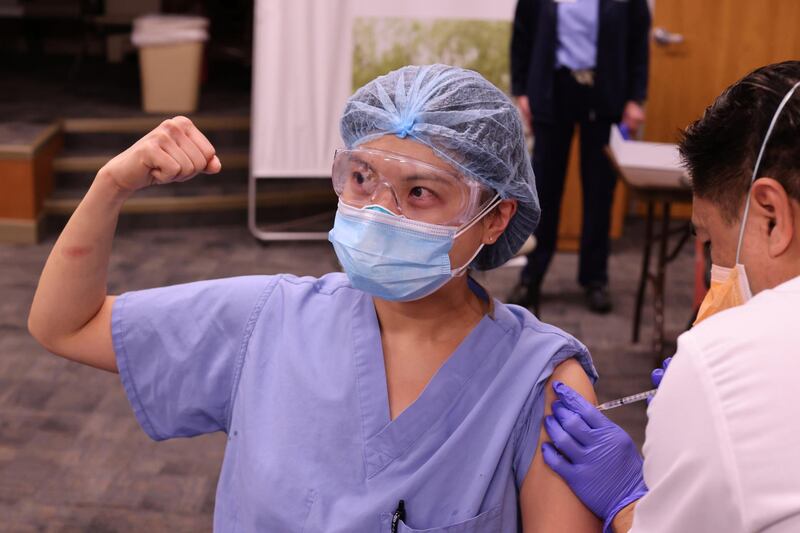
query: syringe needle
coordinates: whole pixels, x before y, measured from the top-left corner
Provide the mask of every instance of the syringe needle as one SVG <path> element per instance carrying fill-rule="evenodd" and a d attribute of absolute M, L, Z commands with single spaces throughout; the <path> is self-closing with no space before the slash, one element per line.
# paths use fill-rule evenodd
<path fill-rule="evenodd" d="M 652 389 L 647 391 L 632 395 L 605 402 L 597 406 L 597 410 L 604 411 L 625 405 L 648 399 L 656 395 L 657 389 Z"/>

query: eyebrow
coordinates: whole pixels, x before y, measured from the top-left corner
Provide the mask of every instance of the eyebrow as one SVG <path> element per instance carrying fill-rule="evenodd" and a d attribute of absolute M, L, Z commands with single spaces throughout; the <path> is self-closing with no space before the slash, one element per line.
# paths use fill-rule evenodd
<path fill-rule="evenodd" d="M 375 172 L 374 168 L 373 167 L 370 163 L 358 156 L 352 155 L 351 156 L 351 161 L 354 161 L 362 164 L 369 168 L 371 171 Z"/>
<path fill-rule="evenodd" d="M 434 174 L 419 174 L 415 173 L 407 176 L 399 176 L 399 179 L 408 182 L 422 182 L 426 181 L 431 182 L 442 182 L 446 181 Z M 383 176 L 382 173 L 375 169 L 375 167 L 362 157 L 351 153 L 351 161 L 362 164 L 368 168 L 373 173 Z M 447 171 L 437 169 L 437 170 L 447 175 Z M 457 179 L 454 175 L 453 179 Z"/>
<path fill-rule="evenodd" d="M 402 176 L 401 179 L 408 182 L 432 181 L 433 182 L 442 182 L 446 181 L 441 178 L 434 175 L 425 175 L 413 174 L 408 176 Z"/>

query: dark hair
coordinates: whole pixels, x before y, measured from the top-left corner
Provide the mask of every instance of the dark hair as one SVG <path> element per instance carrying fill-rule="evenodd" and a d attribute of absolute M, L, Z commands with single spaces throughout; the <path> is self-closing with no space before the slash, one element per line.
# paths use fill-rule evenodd
<path fill-rule="evenodd" d="M 737 221 L 749 189 L 752 172 L 762 143 L 774 113 L 783 97 L 800 78 L 800 61 L 788 61 L 762 67 L 750 73 L 726 89 L 705 111 L 704 115 L 686 129 L 679 144 L 681 157 L 692 178 L 694 194 L 716 205 L 727 222 Z M 768 142 L 758 172 L 759 176 L 769 176 L 780 182 L 790 197 L 800 201 L 800 86 L 782 110 Z"/>

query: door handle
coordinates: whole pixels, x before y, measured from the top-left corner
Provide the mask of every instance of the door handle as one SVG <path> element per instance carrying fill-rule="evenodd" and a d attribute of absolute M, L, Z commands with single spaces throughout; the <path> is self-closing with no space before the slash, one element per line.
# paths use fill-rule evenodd
<path fill-rule="evenodd" d="M 683 43 L 685 39 L 683 35 L 679 33 L 673 33 L 661 27 L 657 27 L 653 29 L 653 38 L 656 43 L 661 46 L 668 46 Z"/>

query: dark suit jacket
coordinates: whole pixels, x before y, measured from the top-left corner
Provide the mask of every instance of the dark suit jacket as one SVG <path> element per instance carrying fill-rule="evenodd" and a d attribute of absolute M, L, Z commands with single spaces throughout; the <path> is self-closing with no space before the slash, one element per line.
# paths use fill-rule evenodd
<path fill-rule="evenodd" d="M 600 0 L 600 5 L 595 82 L 596 92 L 595 112 L 598 116 L 615 122 L 619 121 L 626 102 L 630 100 L 641 102 L 646 99 L 648 75 L 650 15 L 647 0 Z M 518 0 L 514 21 L 511 46 L 512 94 L 529 96 L 532 113 L 536 121 L 549 122 L 555 121 L 554 100 L 554 74 L 556 66 L 557 32 L 557 3 L 553 0 Z"/>

